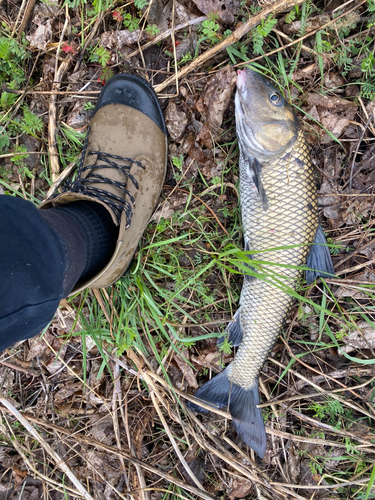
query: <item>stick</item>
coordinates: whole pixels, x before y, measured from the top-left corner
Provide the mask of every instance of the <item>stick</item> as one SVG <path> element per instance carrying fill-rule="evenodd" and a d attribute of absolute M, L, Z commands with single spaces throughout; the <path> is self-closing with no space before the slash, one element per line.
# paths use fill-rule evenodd
<path fill-rule="evenodd" d="M 50 157 L 50 161 L 51 175 L 52 182 L 55 182 L 59 176 L 60 171 L 58 151 L 56 144 L 57 113 L 57 94 L 52 94 L 51 99 L 49 106 L 48 138 L 48 149 Z M 55 80 L 52 86 L 52 91 L 56 91 L 60 89 L 61 81 L 68 68 L 70 61 L 63 61 L 60 66 L 55 76 Z"/>

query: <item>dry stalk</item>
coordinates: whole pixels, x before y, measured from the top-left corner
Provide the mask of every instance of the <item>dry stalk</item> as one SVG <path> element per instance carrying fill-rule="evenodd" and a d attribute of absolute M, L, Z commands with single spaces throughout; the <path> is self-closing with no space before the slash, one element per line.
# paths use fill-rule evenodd
<path fill-rule="evenodd" d="M 126 56 L 126 60 L 128 60 L 154 45 L 167 38 L 172 34 L 173 30 L 171 29 L 167 29 L 153 38 L 152 40 L 146 43 L 137 49 Z M 175 33 L 190 26 L 201 23 L 207 19 L 207 16 L 202 16 L 197 18 L 189 20 L 174 27 L 174 31 Z"/>
<path fill-rule="evenodd" d="M 266 7 L 259 13 L 251 18 L 245 23 L 238 28 L 227 38 L 215 46 L 205 52 L 196 58 L 188 65 L 181 69 L 176 76 L 174 75 L 155 87 L 155 91 L 158 93 L 162 92 L 163 90 L 174 83 L 176 78 L 180 79 L 196 69 L 201 67 L 203 63 L 204 63 L 226 48 L 237 42 L 253 28 L 257 26 L 260 22 L 271 14 L 276 14 L 300 4 L 303 3 L 303 0 L 279 0 L 271 5 Z M 363 3 L 368 0 L 363 0 Z"/>
<path fill-rule="evenodd" d="M 57 94 L 52 94 L 49 106 L 48 138 L 48 149 L 50 157 L 51 178 L 53 183 L 58 179 L 60 171 L 58 150 L 56 144 L 57 116 Z M 58 91 L 60 87 L 61 83 L 70 63 L 70 60 L 64 60 L 61 64 L 55 76 L 55 80 L 52 86 L 52 91 Z"/>
<path fill-rule="evenodd" d="M 27 31 L 26 30 L 27 25 L 33 13 L 36 1 L 37 0 L 28 0 L 24 15 L 21 23 L 18 29 L 17 39 L 21 38 L 23 32 Z"/>
<path fill-rule="evenodd" d="M 57 467 L 64 473 L 65 473 L 72 483 L 83 497 L 87 500 L 94 500 L 65 462 L 63 460 L 51 447 L 34 428 L 29 422 L 9 401 L 2 397 L 0 397 L 0 403 L 8 409 L 13 415 L 26 429 L 32 436 L 41 446 L 54 461 Z"/>

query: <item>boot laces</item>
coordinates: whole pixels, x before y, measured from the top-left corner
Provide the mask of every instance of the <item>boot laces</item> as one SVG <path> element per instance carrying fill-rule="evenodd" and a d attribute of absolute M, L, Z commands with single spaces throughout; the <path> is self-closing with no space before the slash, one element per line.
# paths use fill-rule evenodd
<path fill-rule="evenodd" d="M 100 160 L 103 163 L 99 165 L 95 164 L 84 166 L 88 144 L 88 140 L 86 138 L 75 181 L 68 181 L 64 191 L 69 191 L 89 196 L 98 200 L 104 203 L 112 209 L 119 223 L 121 218 L 122 212 L 125 212 L 126 218 L 126 229 L 130 226 L 133 213 L 133 208 L 135 204 L 135 200 L 133 196 L 126 187 L 128 182 L 116 181 L 101 174 L 96 173 L 94 169 L 116 169 L 122 172 L 126 177 L 128 181 L 131 181 L 135 188 L 139 188 L 138 182 L 130 172 L 131 165 L 135 164 L 144 170 L 145 166 L 140 162 L 134 159 L 111 154 L 100 151 L 89 151 L 87 155 L 97 155 L 96 163 Z M 92 184 L 102 184 L 113 185 L 122 190 L 130 200 L 124 199 L 106 190 Z M 129 162 L 129 166 L 121 165 L 114 160 L 119 160 Z M 87 177 L 83 177 L 84 172 L 91 171 Z"/>

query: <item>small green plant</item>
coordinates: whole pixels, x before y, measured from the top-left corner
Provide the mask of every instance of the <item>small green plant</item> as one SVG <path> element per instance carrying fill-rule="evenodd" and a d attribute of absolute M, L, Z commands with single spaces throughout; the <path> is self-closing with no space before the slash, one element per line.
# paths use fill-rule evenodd
<path fill-rule="evenodd" d="M 103 47 L 96 47 L 93 51 L 89 59 L 90 61 L 94 62 L 98 62 L 100 63 L 103 68 L 107 65 L 109 61 L 111 56 L 109 51 Z"/>
<path fill-rule="evenodd" d="M 133 17 L 130 13 L 126 13 L 123 18 L 123 23 L 125 27 L 126 28 L 130 31 L 132 32 L 139 28 L 140 19 L 136 17 Z"/>
<path fill-rule="evenodd" d="M 202 23 L 202 32 L 205 38 L 209 40 L 212 44 L 216 43 L 219 39 L 217 31 L 219 30 L 219 26 L 215 21 L 211 20 L 207 20 Z"/>
<path fill-rule="evenodd" d="M 95 104 L 93 104 L 93 103 L 89 101 L 90 102 L 86 102 L 83 107 L 84 110 L 87 111 L 91 110 L 95 108 Z"/>
<path fill-rule="evenodd" d="M 39 117 L 30 111 L 27 106 L 23 106 L 23 118 L 20 123 L 20 126 L 23 131 L 29 134 L 34 136 L 43 130 L 43 123 L 40 117 Z"/>
<path fill-rule="evenodd" d="M 8 148 L 10 143 L 10 139 L 5 127 L 1 126 L 0 127 L 0 152 L 5 152 Z"/>
<path fill-rule="evenodd" d="M 151 37 L 155 37 L 160 31 L 160 30 L 157 25 L 153 24 L 152 25 L 148 25 L 145 29 L 145 33 L 146 31 Z"/>
<path fill-rule="evenodd" d="M 10 159 L 13 164 L 19 168 L 17 170 L 21 177 L 24 181 L 28 178 L 34 178 L 34 174 L 30 171 L 26 163 L 25 164 L 25 159 L 29 157 L 29 155 L 27 154 L 21 154 L 11 157 Z M 16 147 L 16 151 L 14 152 L 21 153 L 26 153 L 27 149 L 25 145 L 20 145 Z"/>
<path fill-rule="evenodd" d="M 369 52 L 366 58 L 362 60 L 361 65 L 361 69 L 367 79 L 374 75 L 375 69 L 375 58 L 372 52 Z"/>
<path fill-rule="evenodd" d="M 264 38 L 269 35 L 273 28 L 277 22 L 277 20 L 272 18 L 272 15 L 269 15 L 267 19 L 263 19 L 259 25 L 254 29 L 252 36 L 253 48 L 254 54 L 263 54 L 263 48 Z"/>
<path fill-rule="evenodd" d="M 134 0 L 134 5 L 137 9 L 141 10 L 147 6 L 148 6 L 149 2 L 149 0 Z"/>
<path fill-rule="evenodd" d="M 26 77 L 25 70 L 24 71 L 25 65 L 23 64 L 28 57 L 28 53 L 26 50 L 27 41 L 24 39 L 20 42 L 13 38 L 9 38 L 5 36 L 0 36 L 0 84 L 14 82 L 19 85 L 25 81 Z"/>

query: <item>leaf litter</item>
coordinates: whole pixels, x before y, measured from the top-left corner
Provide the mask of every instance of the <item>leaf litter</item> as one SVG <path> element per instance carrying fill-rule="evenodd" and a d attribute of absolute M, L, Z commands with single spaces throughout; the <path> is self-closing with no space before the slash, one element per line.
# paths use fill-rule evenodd
<path fill-rule="evenodd" d="M 130 71 L 145 77 L 155 86 L 175 74 L 175 55 L 179 70 L 189 69 L 179 81 L 179 93 L 173 84 L 160 97 L 169 134 L 169 164 L 165 188 L 129 275 L 98 296 L 91 293 L 64 302 L 44 336 L 19 343 L 2 354 L 0 369 L 2 396 L 12 403 L 48 440 L 95 499 L 135 498 L 156 500 L 163 498 L 281 498 L 365 498 L 374 457 L 374 293 L 373 209 L 374 205 L 374 121 L 368 120 L 375 108 L 375 95 L 371 85 L 372 58 L 363 36 L 359 19 L 366 14 L 371 25 L 371 11 L 364 5 L 331 5 L 317 13 L 311 3 L 290 8 L 291 20 L 284 13 L 276 15 L 280 32 L 293 40 L 332 21 L 322 34 L 324 51 L 322 56 L 315 33 L 302 40 L 310 52 L 296 45 L 258 60 L 259 67 L 280 82 L 296 106 L 315 163 L 321 220 L 330 242 L 338 278 L 308 289 L 302 287 L 301 294 L 324 308 L 317 311 L 311 304 L 294 304 L 283 333 L 289 348 L 279 341 L 262 372 L 262 395 L 268 435 L 267 454 L 261 463 L 237 437 L 225 412 L 203 416 L 190 415 L 184 405 L 188 396 L 233 359 L 233 353 L 219 352 L 214 335 L 221 332 L 237 307 L 242 277 L 227 271 L 230 266 L 221 253 L 242 245 L 236 189 L 238 174 L 233 102 L 235 81 L 234 64 L 260 56 L 254 43 L 255 29 L 233 45 L 231 56 L 219 50 L 202 67 L 194 66 L 194 56 L 214 48 L 253 15 L 259 7 L 234 1 L 178 0 L 120 5 L 95 13 L 96 4 L 38 3 L 26 30 L 26 49 L 32 53 L 34 64 L 18 62 L 28 77 L 12 87 L 22 91 L 32 84 L 22 102 L 46 125 L 55 71 L 64 60 L 70 63 L 58 99 L 58 146 L 62 166 L 78 161 L 82 136 L 86 131 L 98 91 L 111 74 Z M 46 453 L 10 413 L 2 409 L 0 464 L 2 472 L 0 498 L 82 498 Z M 11 135 L 6 151 L 14 154 L 21 143 L 30 155 L 18 166 L 1 157 L 2 190 L 41 200 L 49 187 L 45 152 L 48 148 L 45 128 L 34 135 L 22 129 Z M 5 73 L 2 91 L 2 114 L 9 111 L 19 124 L 23 119 L 23 108 L 7 100 L 12 94 L 3 91 L 14 76 Z M 24 7 L 11 4 L 0 11 L 11 33 L 20 10 Z M 262 37 L 264 53 L 280 48 L 272 31 Z M 186 27 L 153 45 L 154 37 L 184 22 Z M 207 19 L 198 24 L 191 23 L 205 13 Z M 125 18 L 134 23 L 130 30 L 123 22 Z M 216 258 L 226 266 L 211 265 Z M 267 2 L 260 2 L 259 9 L 267 9 Z M 70 128 L 64 135 L 62 121 Z M 152 46 L 139 51 L 146 42 Z M 346 16 L 335 22 L 338 13 Z"/>

